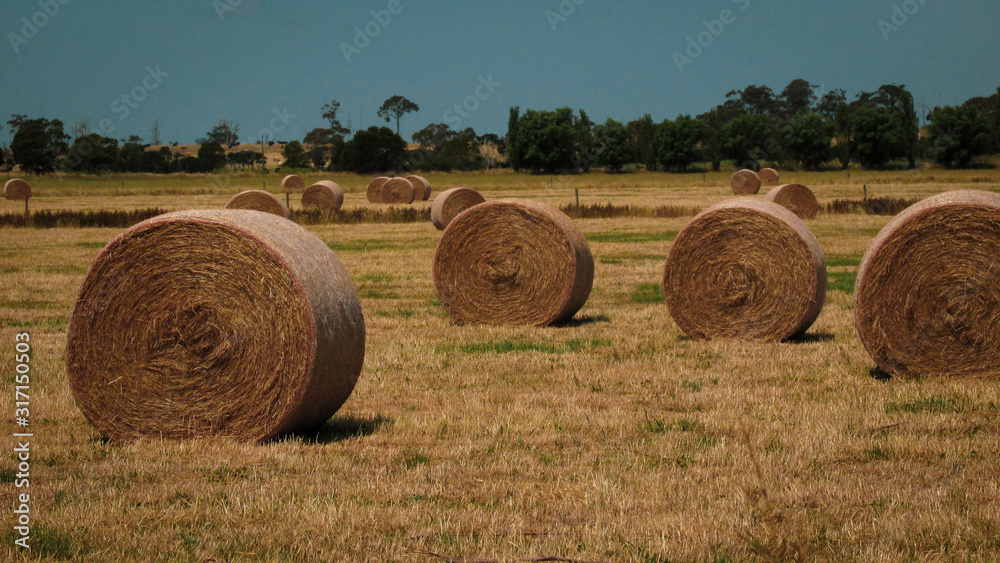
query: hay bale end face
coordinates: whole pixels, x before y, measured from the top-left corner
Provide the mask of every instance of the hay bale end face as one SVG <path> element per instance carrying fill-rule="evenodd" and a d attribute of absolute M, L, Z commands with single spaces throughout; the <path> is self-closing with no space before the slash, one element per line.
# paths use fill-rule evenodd
<path fill-rule="evenodd" d="M 414 201 L 415 191 L 413 184 L 408 180 L 404 178 L 392 178 L 383 185 L 380 191 L 382 203 L 389 204 L 410 204 Z"/>
<path fill-rule="evenodd" d="M 757 174 L 763 183 L 768 184 L 777 184 L 780 180 L 780 175 L 775 169 L 771 168 L 764 168 Z"/>
<path fill-rule="evenodd" d="M 825 299 L 827 275 L 822 252 L 816 239 L 803 221 L 782 206 L 744 198 L 716 205 L 696 216 L 679 234 L 671 247 L 664 271 L 663 290 L 670 314 L 681 330 L 690 337 L 702 339 L 731 339 L 768 342 L 782 341 L 803 334 L 818 317 Z"/>
<path fill-rule="evenodd" d="M 3 194 L 6 199 L 11 200 L 23 201 L 31 196 L 31 188 L 29 184 L 22 179 L 14 178 L 6 182 L 3 189 Z"/>
<path fill-rule="evenodd" d="M 431 187 L 429 182 L 421 176 L 415 175 L 411 175 L 406 177 L 414 186 L 414 201 L 428 201 L 431 194 Z"/>
<path fill-rule="evenodd" d="M 476 190 L 464 187 L 458 187 L 442 191 L 433 201 L 431 209 L 431 221 L 438 230 L 444 230 L 455 217 L 467 209 L 486 201 L 484 197 Z"/>
<path fill-rule="evenodd" d="M 910 207 L 891 220 L 876 237 L 864 255 L 857 275 L 855 295 L 855 322 L 860 338 L 876 363 L 887 374 L 899 377 L 949 377 L 1000 378 L 1000 194 L 982 191 L 965 190 L 939 194 Z"/>
<path fill-rule="evenodd" d="M 366 197 L 370 203 L 383 203 L 381 194 L 381 190 L 385 183 L 389 181 L 390 178 L 386 177 L 377 177 L 370 182 L 367 187 Z"/>
<path fill-rule="evenodd" d="M 731 177 L 731 187 L 734 193 L 738 195 L 750 195 L 757 194 L 761 187 L 761 179 L 757 173 L 751 170 L 740 170 Z"/>
<path fill-rule="evenodd" d="M 594 270 L 593 258 L 584 236 L 564 213 L 546 205 L 520 200 L 499 200 L 474 206 L 457 216 L 444 232 L 435 253 L 433 271 L 434 283 L 442 304 L 457 324 L 521 325 L 544 326 L 570 319 L 585 303 L 592 289 Z"/>
<path fill-rule="evenodd" d="M 802 219 L 814 219 L 819 211 L 820 206 L 813 192 L 808 188 L 799 184 L 785 184 L 771 189 L 765 196 L 765 200 L 778 204 L 788 209 Z"/>
<path fill-rule="evenodd" d="M 358 297 L 344 267 L 322 241 L 294 223 L 265 214 L 238 210 L 179 211 L 151 219 L 126 230 L 99 254 L 87 272 L 70 318 L 66 357 L 68 377 L 77 406 L 103 436 L 120 442 L 144 437 L 179 439 L 214 436 L 257 442 L 288 433 L 312 429 L 326 421 L 349 398 L 362 369 L 365 344 L 365 325 Z"/>
<path fill-rule="evenodd" d="M 315 209 L 329 211 L 335 211 L 341 209 L 344 199 L 344 191 L 339 185 L 332 181 L 323 180 L 316 183 L 305 189 L 302 196 L 302 204 L 304 209 Z"/>
<path fill-rule="evenodd" d="M 282 189 L 286 194 L 306 188 L 304 179 L 298 175 L 292 174 L 284 177 L 281 182 Z"/>
<path fill-rule="evenodd" d="M 231 198 L 224 207 L 227 209 L 237 209 L 258 211 L 278 216 L 287 219 L 291 216 L 286 204 L 279 198 L 271 193 L 259 190 L 248 190 L 240 193 Z"/>

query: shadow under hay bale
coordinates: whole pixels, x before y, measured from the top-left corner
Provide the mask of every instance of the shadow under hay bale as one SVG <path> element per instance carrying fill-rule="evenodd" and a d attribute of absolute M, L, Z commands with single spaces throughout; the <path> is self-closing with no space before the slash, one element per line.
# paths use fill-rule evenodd
<path fill-rule="evenodd" d="M 365 324 L 357 294 L 343 266 L 325 244 L 300 226 L 267 214 L 238 210 L 174 212 L 139 224 L 112 241 L 95 259 L 85 278 L 70 319 L 66 355 L 67 375 L 78 407 L 103 436 L 121 442 L 145 436 L 173 439 L 223 435 L 243 441 L 263 441 L 283 434 L 313 429 L 328 419 L 350 395 L 361 372 L 365 345 Z"/>
<path fill-rule="evenodd" d="M 906 378 L 929 376 L 1000 378 L 1000 195 L 991 192 L 966 190 L 942 193 L 911 206 L 888 223 L 870 245 L 863 258 L 857 276 L 854 307 L 856 327 L 863 343 L 879 367 L 890 375 Z"/>
<path fill-rule="evenodd" d="M 693 338 L 706 339 L 726 338 L 770 342 L 783 341 L 804 333 L 818 317 L 825 299 L 827 276 L 822 252 L 816 239 L 804 222 L 785 208 L 769 202 L 746 199 L 738 199 L 711 207 L 697 216 L 679 233 L 670 250 L 664 271 L 663 288 L 666 303 L 671 316 L 682 331 Z"/>

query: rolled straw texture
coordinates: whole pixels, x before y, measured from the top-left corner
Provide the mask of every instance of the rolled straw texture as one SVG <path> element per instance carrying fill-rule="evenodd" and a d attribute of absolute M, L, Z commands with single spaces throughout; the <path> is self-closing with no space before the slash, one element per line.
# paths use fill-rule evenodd
<path fill-rule="evenodd" d="M 367 198 L 370 203 L 383 203 L 381 194 L 381 190 L 385 183 L 389 181 L 390 178 L 386 177 L 376 177 L 368 185 L 366 194 Z"/>
<path fill-rule="evenodd" d="M 758 193 L 761 187 L 761 179 L 757 173 L 751 170 L 740 170 L 731 177 L 731 187 L 734 193 L 738 195 L 750 195 Z"/>
<path fill-rule="evenodd" d="M 765 200 L 778 204 L 788 209 L 802 219 L 814 219 L 819 211 L 820 207 L 814 194 L 809 188 L 799 184 L 785 184 L 771 189 L 765 196 Z"/>
<path fill-rule="evenodd" d="M 366 327 L 357 295 L 344 267 L 324 243 L 300 226 L 267 214 L 238 210 L 179 211 L 154 218 L 130 228 L 106 246 L 88 270 L 70 318 L 67 347 L 67 374 L 77 406 L 104 437 L 123 442 L 144 436 L 180 439 L 217 435 L 252 442 L 317 427 L 335 413 L 352 392 L 363 366 Z"/>
<path fill-rule="evenodd" d="M 771 184 L 777 184 L 780 180 L 780 175 L 775 169 L 771 168 L 763 168 L 758 174 L 759 178 L 761 179 L 762 183 Z"/>
<path fill-rule="evenodd" d="M 431 193 L 431 187 L 429 182 L 421 176 L 415 175 L 411 175 L 406 177 L 414 186 L 414 201 L 428 201 Z"/>
<path fill-rule="evenodd" d="M 888 223 L 872 242 L 862 260 L 856 281 L 855 300 L 855 319 L 860 338 L 878 366 L 888 374 L 904 378 L 927 376 L 1000 378 L 1000 194 L 967 190 L 943 193 L 911 206 Z"/>
<path fill-rule="evenodd" d="M 24 200 L 32 195 L 30 186 L 25 180 L 14 178 L 6 182 L 3 189 L 3 194 L 6 199 L 11 200 Z"/>
<path fill-rule="evenodd" d="M 442 191 L 433 201 L 431 209 L 431 221 L 438 230 L 444 230 L 457 215 L 469 208 L 486 201 L 484 197 L 476 190 L 464 187 L 458 187 Z"/>
<path fill-rule="evenodd" d="M 301 190 L 305 188 L 305 181 L 299 175 L 292 174 L 284 177 L 281 182 L 282 190 L 286 193 Z"/>
<path fill-rule="evenodd" d="M 497 200 L 472 207 L 455 218 L 443 233 L 434 257 L 433 276 L 437 292 L 442 304 L 457 324 L 523 325 L 544 326 L 570 319 L 585 303 L 592 289 L 594 270 L 593 258 L 584 236 L 564 213 L 546 205 L 520 200 Z"/>
<path fill-rule="evenodd" d="M 404 178 L 392 178 L 383 185 L 380 191 L 382 202 L 388 204 L 411 204 L 414 200 L 415 192 L 413 184 L 408 180 Z"/>
<path fill-rule="evenodd" d="M 259 190 L 246 190 L 234 196 L 229 200 L 225 206 L 226 209 L 238 209 L 260 211 L 281 217 L 287 219 L 290 215 L 287 205 L 279 198 L 271 193 Z"/>
<path fill-rule="evenodd" d="M 772 203 L 742 198 L 723 203 L 705 210 L 684 227 L 672 245 L 665 267 L 663 286 L 666 303 L 673 319 L 686 335 L 700 339 L 731 339 L 768 342 L 782 341 L 804 333 L 818 317 L 824 303 L 827 277 L 823 254 L 816 239 L 803 221 L 783 207 Z"/>
<path fill-rule="evenodd" d="M 343 189 L 333 181 L 323 180 L 312 185 L 305 189 L 302 196 L 302 204 L 304 208 L 309 209 L 331 210 L 333 211 L 338 210 L 343 206 L 344 196 Z"/>

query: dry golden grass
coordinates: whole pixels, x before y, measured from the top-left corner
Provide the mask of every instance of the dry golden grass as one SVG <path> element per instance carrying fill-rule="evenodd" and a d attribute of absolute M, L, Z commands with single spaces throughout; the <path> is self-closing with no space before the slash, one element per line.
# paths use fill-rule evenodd
<path fill-rule="evenodd" d="M 460 558 L 508 561 L 545 557 L 592 561 L 995 561 L 1000 555 L 1000 388 L 995 381 L 881 380 L 854 331 L 851 292 L 861 253 L 889 217 L 821 214 L 809 224 L 824 249 L 831 274 L 827 306 L 803 340 L 783 345 L 686 340 L 669 317 L 658 286 L 671 241 L 688 219 L 587 219 L 577 223 L 587 236 L 596 262 L 595 290 L 574 321 L 551 329 L 454 326 L 439 305 L 431 279 L 431 261 L 440 233 L 428 224 L 310 226 L 338 255 L 358 288 L 368 327 L 367 358 L 358 386 L 341 411 L 315 433 L 256 446 L 219 441 L 104 443 L 73 405 L 64 369 L 65 330 L 72 302 L 89 261 L 119 231 L 111 229 L 0 229 L 0 362 L 11 367 L 15 332 L 31 332 L 33 350 L 32 557 L 43 560 L 118 561 L 444 561 L 425 552 Z M 582 203 L 709 205 L 727 198 L 728 174 L 701 175 L 590 175 L 570 179 L 503 174 L 427 175 L 433 186 L 469 185 L 493 198 L 526 196 L 562 205 L 579 189 Z M 996 171 L 870 174 L 788 174 L 786 179 L 812 187 L 822 203 L 836 197 L 860 197 L 860 183 L 869 183 L 869 194 L 916 197 L 959 186 L 1000 190 Z M 145 197 L 183 178 L 149 179 L 130 196 L 113 197 L 114 181 L 75 189 L 99 191 L 82 205 L 188 207 L 194 191 Z M 363 205 L 365 178 L 336 176 L 350 205 Z M 14 505 L 10 449 L 2 466 L 0 503 Z M 71 190 L 46 197 L 47 179 L 35 179 L 37 202 L 70 206 Z M 207 193 L 199 205 L 220 207 L 236 189 Z M 4 527 L 0 558 L 14 560 L 13 531 Z M 13 395 L 12 371 L 6 370 L 3 393 Z M 8 437 L 14 430 L 12 412 L 3 418 Z"/>

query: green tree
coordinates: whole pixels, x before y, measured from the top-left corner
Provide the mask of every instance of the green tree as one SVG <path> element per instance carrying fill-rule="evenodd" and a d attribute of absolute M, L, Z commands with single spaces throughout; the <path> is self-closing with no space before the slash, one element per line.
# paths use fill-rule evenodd
<path fill-rule="evenodd" d="M 779 96 L 777 101 L 781 112 L 786 119 L 802 113 L 809 113 L 813 111 L 813 107 L 817 98 L 815 92 L 817 86 L 803 79 L 795 79 L 789 83 Z"/>
<path fill-rule="evenodd" d="M 358 173 L 370 173 L 397 170 L 407 162 L 407 145 L 404 139 L 387 127 L 377 127 L 373 126 L 366 130 L 359 131 L 336 152 L 336 166 L 337 170 L 352 171 Z"/>
<path fill-rule="evenodd" d="M 828 92 L 820 99 L 816 106 L 816 112 L 831 120 L 835 120 L 840 104 L 846 102 L 846 92 L 842 89 L 836 89 Z"/>
<path fill-rule="evenodd" d="M 758 169 L 760 161 L 769 156 L 765 150 L 770 136 L 770 124 L 767 116 L 760 114 L 749 114 L 736 117 L 722 128 L 723 156 L 734 161 L 738 167 Z"/>
<path fill-rule="evenodd" d="M 581 109 L 579 112 L 579 118 L 576 123 L 577 129 L 576 162 L 583 173 L 588 173 L 595 158 L 594 135 L 593 128 L 595 124 L 589 118 L 585 111 Z"/>
<path fill-rule="evenodd" d="M 703 131 L 704 125 L 701 121 L 694 119 L 688 115 L 679 115 L 675 121 L 666 120 L 660 125 L 658 139 L 658 161 L 667 170 L 685 171 L 691 164 L 703 158 L 699 144 L 704 135 Z"/>
<path fill-rule="evenodd" d="M 766 86 L 749 85 L 742 90 L 734 90 L 726 94 L 727 100 L 725 105 L 740 113 L 754 115 L 773 115 L 780 109 L 781 105 L 771 89 Z"/>
<path fill-rule="evenodd" d="M 700 115 L 696 118 L 702 123 L 702 136 L 700 140 L 704 157 L 710 162 L 714 171 L 719 171 L 721 167 L 721 162 L 723 158 L 723 140 L 721 132 L 724 124 L 720 108 L 716 108 L 706 113 Z"/>
<path fill-rule="evenodd" d="M 200 146 L 197 155 L 200 168 L 204 171 L 209 172 L 226 167 L 227 159 L 224 148 L 220 143 L 210 141 Z"/>
<path fill-rule="evenodd" d="M 298 141 L 293 140 L 285 145 L 282 149 L 282 154 L 284 161 L 280 168 L 286 169 L 305 168 L 309 168 L 310 158 L 302 144 Z"/>
<path fill-rule="evenodd" d="M 10 147 L 14 161 L 20 166 L 23 171 L 31 173 L 46 173 L 55 171 L 58 158 L 68 150 L 68 144 L 69 136 L 63 132 L 63 123 L 59 120 L 41 119 L 23 119 L 15 124 L 13 119 L 10 123 L 13 129 L 17 128 Z"/>
<path fill-rule="evenodd" d="M 309 145 L 314 147 L 319 146 L 329 146 L 333 144 L 335 140 L 329 129 L 323 128 L 315 128 L 308 132 L 303 139 L 302 144 Z"/>
<path fill-rule="evenodd" d="M 799 113 L 790 119 L 786 127 L 785 148 L 790 158 L 800 163 L 807 168 L 816 169 L 831 159 L 831 145 L 834 133 L 834 123 L 817 113 Z"/>
<path fill-rule="evenodd" d="M 455 138 L 459 134 L 455 131 L 451 130 L 447 124 L 438 124 L 432 123 L 423 129 L 413 134 L 412 139 L 414 142 L 420 144 L 421 148 L 432 151 L 443 144 Z"/>
<path fill-rule="evenodd" d="M 899 122 L 899 117 L 886 107 L 877 106 L 875 107 L 859 107 L 852 116 L 853 129 L 852 152 L 865 168 L 883 168 L 890 160 L 906 156 L 906 141 L 904 129 Z"/>
<path fill-rule="evenodd" d="M 658 152 L 657 139 L 658 126 L 653 120 L 650 114 L 645 114 L 641 119 L 628 123 L 633 136 L 634 161 L 643 164 L 648 171 L 655 171 L 657 167 Z"/>
<path fill-rule="evenodd" d="M 594 140 L 596 161 L 600 165 L 605 167 L 608 172 L 620 172 L 625 165 L 631 162 L 633 154 L 632 139 L 630 131 L 621 123 L 608 117 L 606 123 L 594 127 Z"/>
<path fill-rule="evenodd" d="M 504 152 L 508 163 L 513 170 L 518 171 L 521 169 L 521 161 L 522 155 L 520 152 L 520 145 L 518 142 L 518 138 L 520 115 L 520 110 L 519 106 L 514 106 L 509 109 L 508 130 L 505 137 Z"/>
<path fill-rule="evenodd" d="M 118 141 L 113 138 L 105 137 L 96 133 L 90 133 L 77 138 L 66 156 L 65 167 L 71 170 L 93 173 L 117 170 L 120 164 L 120 160 Z"/>
<path fill-rule="evenodd" d="M 341 124 L 337 116 L 341 105 L 338 101 L 334 100 L 326 104 L 321 107 L 321 116 L 329 122 L 330 126 L 328 130 L 330 139 L 330 143 L 322 143 L 332 145 L 338 141 L 343 141 L 345 136 L 350 133 L 349 129 Z"/>
<path fill-rule="evenodd" d="M 575 161 L 577 156 L 578 128 L 573 110 L 564 106 L 554 111 L 545 111 L 527 110 L 519 120 L 516 145 L 523 168 L 537 172 L 554 173 L 575 171 Z"/>
<path fill-rule="evenodd" d="M 987 122 L 976 107 L 969 105 L 957 107 L 948 106 L 935 109 L 930 115 L 930 124 L 928 128 L 930 149 L 928 155 L 939 164 L 950 167 L 967 167 L 974 157 L 988 153 L 991 144 L 990 129 Z"/>
<path fill-rule="evenodd" d="M 419 106 L 404 97 L 398 95 L 394 95 L 383 103 L 377 112 L 378 116 L 384 118 L 387 123 L 394 118 L 396 122 L 396 134 L 399 135 L 400 128 L 399 127 L 400 118 L 408 113 L 419 111 Z"/>
<path fill-rule="evenodd" d="M 238 139 L 239 124 L 233 120 L 229 120 L 220 117 L 219 122 L 207 133 L 206 142 L 227 146 L 231 148 L 238 144 Z"/>

